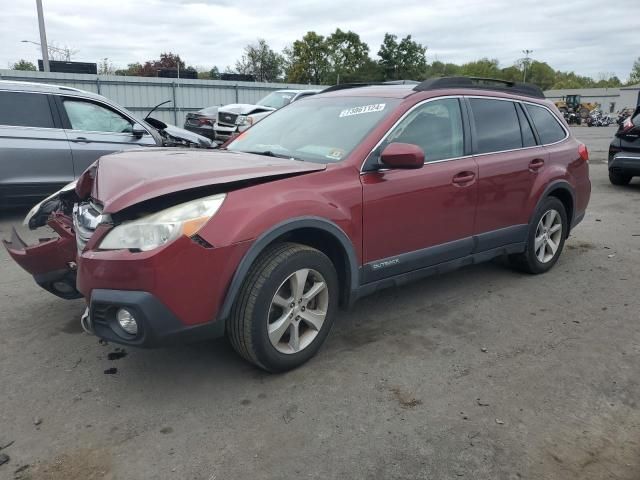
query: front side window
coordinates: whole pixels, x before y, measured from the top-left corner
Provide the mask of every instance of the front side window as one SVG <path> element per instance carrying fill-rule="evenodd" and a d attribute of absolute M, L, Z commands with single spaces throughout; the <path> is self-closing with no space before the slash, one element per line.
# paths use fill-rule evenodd
<path fill-rule="evenodd" d="M 417 145 L 423 150 L 425 157 L 425 162 L 461 157 L 464 153 L 464 139 L 462 117 L 458 99 L 450 98 L 427 102 L 411 111 L 393 130 L 386 139 L 385 145 L 389 143 L 405 143 Z"/>
<path fill-rule="evenodd" d="M 514 102 L 509 101 L 489 99 L 471 98 L 470 102 L 474 121 L 477 139 L 477 153 L 482 154 L 517 149 L 523 146 L 519 123 Z"/>
<path fill-rule="evenodd" d="M 54 128 L 54 124 L 47 95 L 41 94 L 20 92 L 0 91 L 0 125 L 48 128 Z"/>
<path fill-rule="evenodd" d="M 118 133 L 132 133 L 132 123 L 126 118 L 112 110 L 92 102 L 72 99 L 64 99 L 63 104 L 70 123 L 73 130 Z"/>
<path fill-rule="evenodd" d="M 319 97 L 313 96 L 301 102 L 294 102 L 288 106 L 271 114 L 240 135 L 228 146 L 229 150 L 284 157 L 320 163 L 334 163 L 345 159 L 367 134 L 396 108 L 400 100 L 392 98 L 364 97 Z"/>
<path fill-rule="evenodd" d="M 566 134 L 565 131 L 559 123 L 555 116 L 548 110 L 542 107 L 530 104 L 526 104 L 526 109 L 531 117 L 540 139 L 543 144 L 549 144 L 557 142 L 565 138 Z"/>

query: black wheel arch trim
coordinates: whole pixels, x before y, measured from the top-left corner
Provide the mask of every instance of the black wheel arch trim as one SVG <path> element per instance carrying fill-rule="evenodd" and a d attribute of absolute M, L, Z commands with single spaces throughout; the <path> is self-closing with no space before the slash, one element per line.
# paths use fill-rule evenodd
<path fill-rule="evenodd" d="M 349 297 L 345 303 L 349 305 L 355 300 L 360 281 L 357 257 L 353 245 L 348 236 L 338 225 L 324 218 L 311 216 L 306 216 L 287 220 L 272 227 L 257 238 L 243 257 L 236 269 L 217 317 L 217 321 L 226 321 L 230 316 L 232 307 L 240 290 L 248 272 L 254 262 L 266 247 L 278 238 L 287 233 L 304 228 L 313 228 L 325 231 L 334 237 L 341 245 L 347 258 L 348 268 L 348 290 Z"/>
<path fill-rule="evenodd" d="M 570 194 L 572 201 L 572 207 L 571 218 L 567 218 L 570 229 L 574 224 L 574 220 L 576 217 L 576 199 L 575 192 L 570 183 L 565 180 L 555 180 L 548 185 L 540 196 L 529 221 L 529 224 L 531 228 L 531 221 L 538 211 L 540 205 L 545 199 L 549 197 L 552 192 L 556 190 L 564 190 Z"/>

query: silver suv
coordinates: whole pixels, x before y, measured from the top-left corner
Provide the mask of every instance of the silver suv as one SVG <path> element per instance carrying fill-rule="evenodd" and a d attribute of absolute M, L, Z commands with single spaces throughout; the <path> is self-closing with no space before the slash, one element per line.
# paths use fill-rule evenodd
<path fill-rule="evenodd" d="M 99 95 L 70 87 L 22 82 L 0 81 L 0 207 L 32 205 L 75 179 L 91 164 L 100 157 L 106 154 L 127 149 L 151 146 L 211 146 L 211 142 L 203 137 L 166 124 L 156 119 L 139 120 L 124 108 Z"/>

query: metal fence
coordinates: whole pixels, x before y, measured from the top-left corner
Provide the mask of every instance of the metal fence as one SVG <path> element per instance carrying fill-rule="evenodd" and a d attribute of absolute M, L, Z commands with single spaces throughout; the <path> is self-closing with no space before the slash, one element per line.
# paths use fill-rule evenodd
<path fill-rule="evenodd" d="M 0 69 L 0 80 L 25 81 L 62 85 L 98 93 L 125 107 L 139 117 L 144 117 L 151 108 L 164 101 L 171 100 L 171 102 L 159 108 L 153 116 L 165 122 L 183 126 L 185 114 L 210 106 L 218 106 L 233 103 L 254 103 L 272 91 L 282 89 L 302 89 L 323 88 L 313 85 L 273 83 L 237 82 L 231 81 L 163 78 L 147 77 L 131 77 L 103 75 L 76 74 L 5 70 Z"/>

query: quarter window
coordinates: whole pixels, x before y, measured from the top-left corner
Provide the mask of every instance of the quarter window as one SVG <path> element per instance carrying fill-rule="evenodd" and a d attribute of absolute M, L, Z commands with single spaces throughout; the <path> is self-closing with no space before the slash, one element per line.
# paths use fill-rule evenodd
<path fill-rule="evenodd" d="M 48 128 L 54 128 L 54 124 L 47 95 L 31 93 L 0 91 L 0 125 Z"/>
<path fill-rule="evenodd" d="M 64 99 L 64 107 L 73 130 L 119 133 L 132 133 L 132 123 L 127 119 L 112 110 L 92 102 L 69 99 Z"/>
<path fill-rule="evenodd" d="M 389 135 L 386 143 L 407 143 L 419 146 L 424 151 L 425 162 L 429 162 L 464 156 L 464 141 L 463 126 L 459 101 L 455 97 L 427 102 L 410 113 Z"/>
<path fill-rule="evenodd" d="M 530 104 L 526 104 L 526 108 L 533 121 L 534 125 L 543 144 L 548 144 L 557 142 L 565 138 L 566 134 L 565 131 L 559 123 L 555 116 L 545 108 Z"/>
<path fill-rule="evenodd" d="M 475 125 L 477 140 L 477 153 L 481 154 L 522 148 L 523 144 L 520 130 L 520 126 L 514 103 L 510 101 L 488 99 L 470 98 L 470 102 Z"/>

